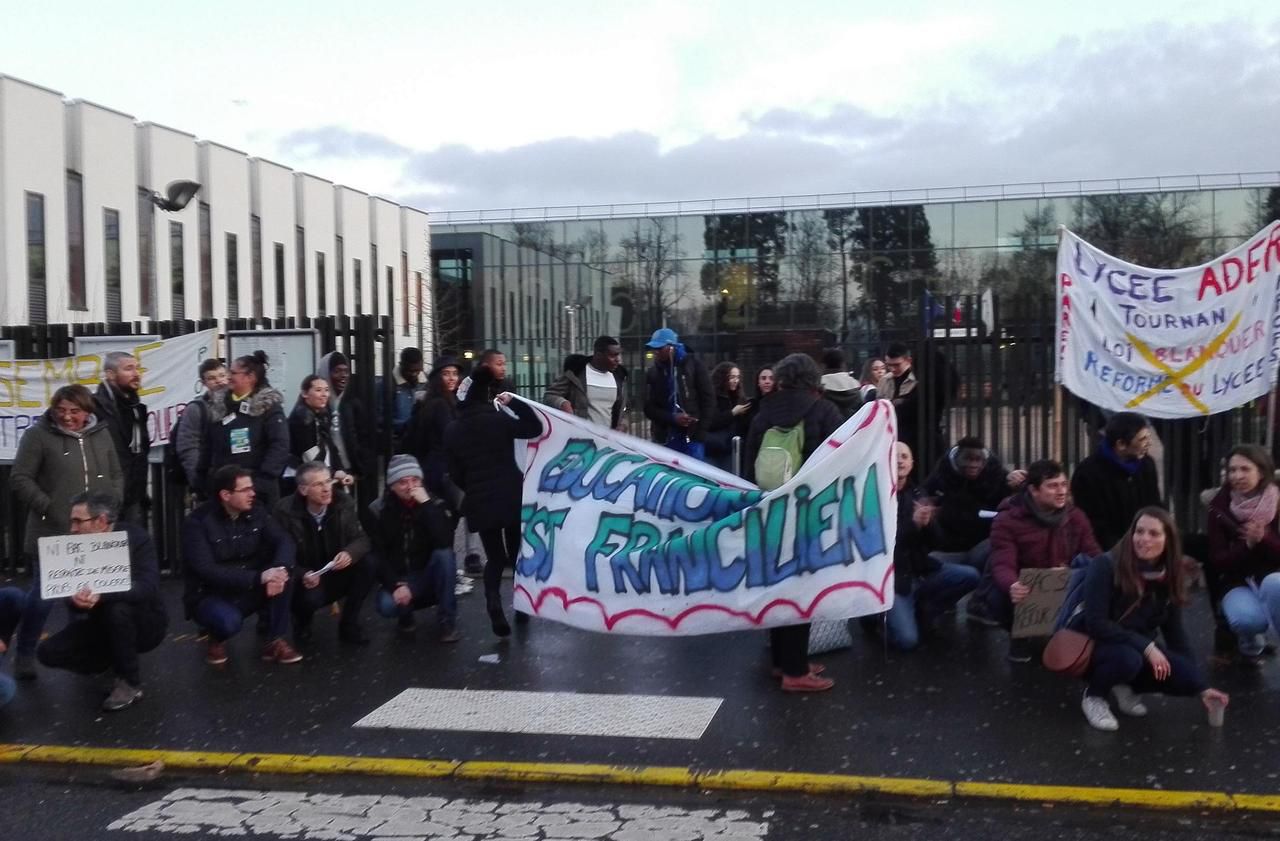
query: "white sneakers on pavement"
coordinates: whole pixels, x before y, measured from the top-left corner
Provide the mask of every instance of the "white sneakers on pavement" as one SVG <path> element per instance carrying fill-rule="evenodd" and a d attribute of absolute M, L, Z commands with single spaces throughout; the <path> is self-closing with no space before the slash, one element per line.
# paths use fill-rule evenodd
<path fill-rule="evenodd" d="M 1086 718 L 1091 726 L 1102 731 L 1116 731 L 1118 727 L 1118 722 L 1111 710 L 1110 706 L 1105 698 L 1084 694 L 1082 701 L 1082 709 Z"/>
<path fill-rule="evenodd" d="M 1148 709 L 1142 701 L 1140 696 L 1134 693 L 1128 685 L 1116 685 L 1112 691 L 1117 708 L 1126 715 L 1134 717 L 1141 717 L 1147 715 Z"/>

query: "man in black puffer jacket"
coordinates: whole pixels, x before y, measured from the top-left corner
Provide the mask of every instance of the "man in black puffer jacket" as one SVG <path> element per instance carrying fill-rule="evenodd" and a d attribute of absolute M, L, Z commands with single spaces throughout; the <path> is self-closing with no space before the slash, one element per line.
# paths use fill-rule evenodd
<path fill-rule="evenodd" d="M 790 354 L 774 367 L 776 390 L 762 401 L 749 430 L 745 452 L 745 469 L 750 480 L 756 481 L 755 463 L 766 434 L 773 427 L 789 428 L 803 424 L 802 462 L 807 461 L 824 441 L 842 425 L 844 419 L 834 404 L 821 398 L 820 372 L 813 359 L 803 354 Z M 773 665 L 781 675 L 783 691 L 810 692 L 830 689 L 834 682 L 812 672 L 808 661 L 809 623 L 775 627 L 770 630 Z"/>
<path fill-rule="evenodd" d="M 982 571 L 988 554 L 991 524 L 1000 503 L 1025 482 L 1025 470 L 1009 471 L 996 456 L 988 451 L 980 439 L 971 436 L 963 438 L 940 460 L 923 486 L 924 494 L 933 499 L 938 508 L 935 529 L 938 551 L 946 554 L 945 560 L 966 564 Z M 990 516 L 981 516 L 984 511 Z"/>

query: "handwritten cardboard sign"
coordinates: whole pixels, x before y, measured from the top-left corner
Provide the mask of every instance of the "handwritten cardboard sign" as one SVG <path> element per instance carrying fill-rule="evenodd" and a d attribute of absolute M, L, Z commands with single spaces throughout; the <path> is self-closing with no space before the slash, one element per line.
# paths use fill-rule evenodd
<path fill-rule="evenodd" d="M 1020 572 L 1019 581 L 1030 588 L 1030 594 L 1015 607 L 1011 636 L 1015 638 L 1042 637 L 1051 635 L 1057 615 L 1065 598 L 1071 570 L 1067 568 L 1025 569 Z"/>
<path fill-rule="evenodd" d="M 98 594 L 124 592 L 131 588 L 131 569 L 127 531 L 117 531 L 105 533 L 47 537 L 38 539 L 41 598 L 46 599 L 65 598 L 73 595 L 83 586 Z"/>

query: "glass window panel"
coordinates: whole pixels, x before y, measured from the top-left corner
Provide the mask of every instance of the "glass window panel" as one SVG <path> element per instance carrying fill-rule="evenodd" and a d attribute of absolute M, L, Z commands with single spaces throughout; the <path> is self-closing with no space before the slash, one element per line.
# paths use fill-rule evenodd
<path fill-rule="evenodd" d="M 155 209 L 151 200 L 151 192 L 143 188 L 139 188 L 137 192 L 139 266 L 139 302 L 140 312 L 144 317 L 155 318 Z"/>
<path fill-rule="evenodd" d="M 990 201 L 958 203 L 954 205 L 954 235 L 953 244 L 957 247 L 988 247 L 996 245 L 998 238 L 996 219 L 996 202 Z"/>
<path fill-rule="evenodd" d="M 83 190 L 83 179 L 79 173 L 68 171 L 66 179 L 66 204 L 68 260 L 69 306 L 73 310 L 87 310 L 85 270 Z"/>
<path fill-rule="evenodd" d="M 1219 237 L 1247 237 L 1260 229 L 1266 220 L 1258 220 L 1257 208 L 1258 204 L 1257 191 L 1248 189 L 1220 190 L 1212 192 L 1213 208 L 1213 222 L 1212 231 L 1204 230 L 1204 234 Z"/>
<path fill-rule="evenodd" d="M 121 269 L 119 213 L 116 209 L 104 208 L 103 222 L 104 226 L 104 276 L 106 299 L 106 320 L 113 323 L 122 321 L 121 296 Z"/>
<path fill-rule="evenodd" d="M 184 250 L 184 225 L 180 222 L 171 220 L 169 224 L 169 253 L 171 308 L 172 318 L 179 320 L 185 319 L 185 283 Z"/>
<path fill-rule="evenodd" d="M 239 318 L 239 296 L 238 269 L 238 244 L 236 235 L 232 233 L 225 233 L 226 256 L 227 310 L 227 318 Z"/>
<path fill-rule="evenodd" d="M 48 308 L 47 306 L 45 225 L 44 194 L 25 192 L 28 294 L 28 317 L 31 324 L 47 323 Z"/>

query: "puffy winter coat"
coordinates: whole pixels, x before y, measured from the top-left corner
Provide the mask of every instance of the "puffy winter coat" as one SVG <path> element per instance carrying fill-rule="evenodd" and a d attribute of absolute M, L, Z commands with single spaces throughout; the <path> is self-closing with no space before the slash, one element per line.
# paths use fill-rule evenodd
<path fill-rule="evenodd" d="M 996 585 L 1005 593 L 1018 579 L 1020 570 L 1029 568 L 1042 569 L 1068 566 L 1075 556 L 1082 553 L 1092 558 L 1102 553 L 1087 518 L 1081 510 L 1069 504 L 1061 521 L 1055 527 L 1042 523 L 1030 509 L 1032 504 L 1027 493 L 1023 492 L 1001 503 L 991 531 L 991 553 L 988 561 L 990 573 Z"/>
<path fill-rule="evenodd" d="M 542 422 L 532 407 L 521 400 L 512 400 L 508 407 L 516 414 L 516 418 L 495 409 L 488 399 L 472 399 L 465 402 L 446 432 L 445 443 L 450 477 L 463 492 L 462 513 L 473 532 L 519 525 L 523 490 L 523 475 L 514 458 L 514 440 L 536 437 L 542 433 Z"/>
<path fill-rule="evenodd" d="M 274 501 L 278 495 L 278 481 L 290 458 L 289 437 L 281 393 L 273 388 L 263 388 L 237 403 L 232 399 L 229 389 L 222 389 L 211 396 L 206 427 L 206 439 L 209 455 L 209 474 L 226 464 L 234 464 L 253 472 L 254 485 L 264 502 Z"/>

